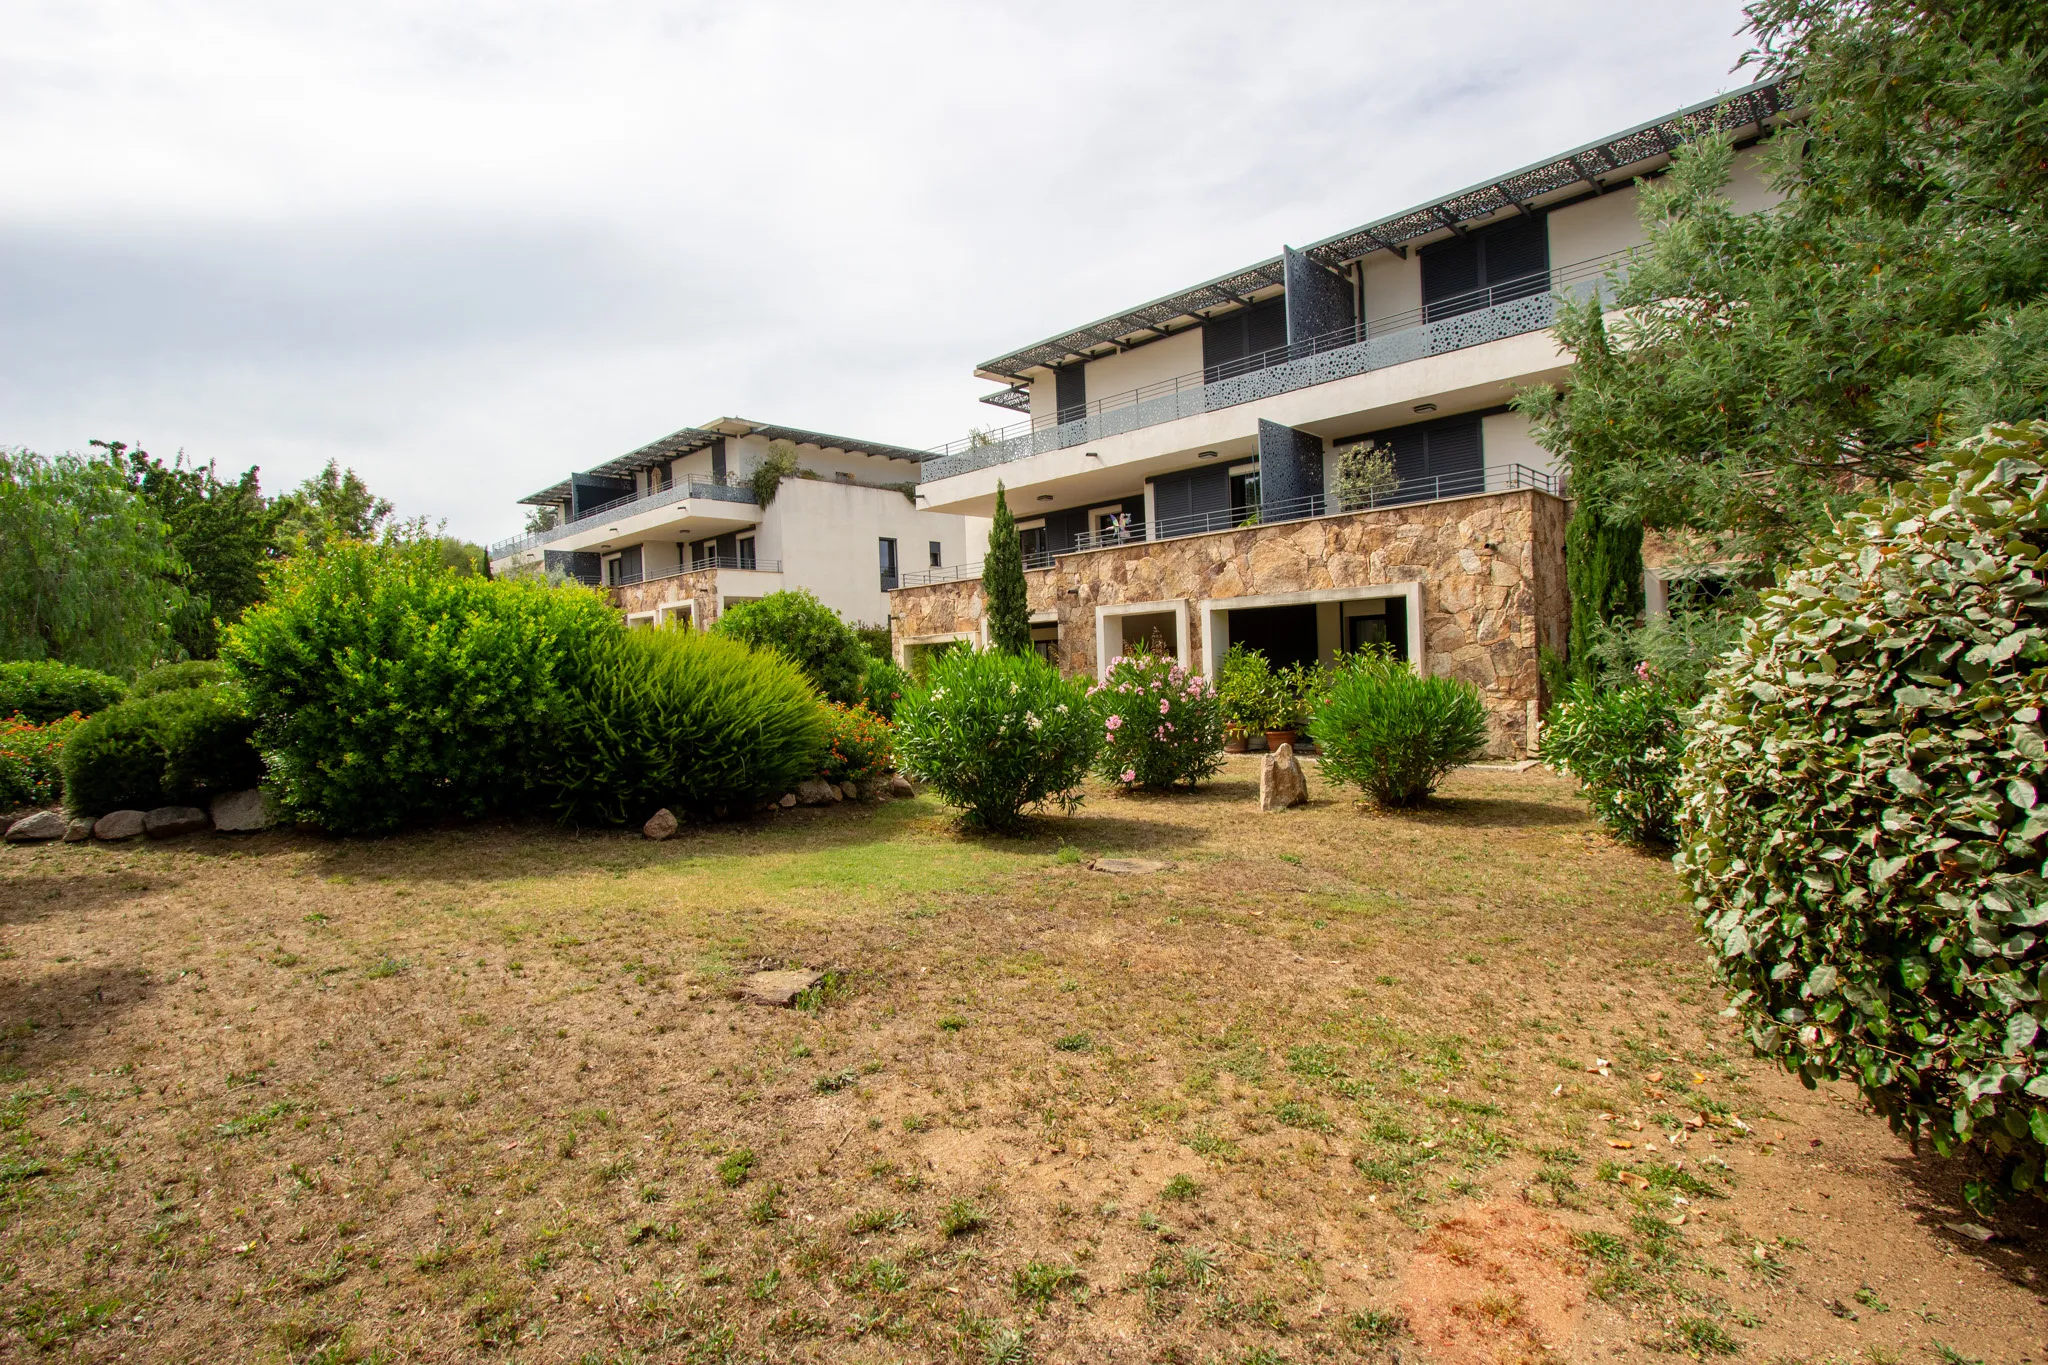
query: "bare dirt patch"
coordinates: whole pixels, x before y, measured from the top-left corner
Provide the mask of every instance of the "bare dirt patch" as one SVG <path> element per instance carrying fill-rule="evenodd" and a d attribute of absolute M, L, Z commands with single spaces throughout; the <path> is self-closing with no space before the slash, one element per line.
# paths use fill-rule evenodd
<path fill-rule="evenodd" d="M 1540 773 L 1461 773 L 1433 811 L 1377 815 L 1312 784 L 1309 807 L 1260 816 L 1253 759 L 1193 798 L 1095 796 L 1081 814 L 1008 841 L 966 837 L 929 801 L 822 809 L 649 841 L 541 827 L 480 826 L 348 844 L 287 834 L 0 850 L 0 1354 L 103 1360 L 1018 1361 L 1608 1360 L 1662 1352 L 1765 1360 L 2030 1361 L 2043 1353 L 2042 1231 L 2026 1209 L 1971 1235 L 1954 1168 L 1914 1157 L 1841 1086 L 1811 1092 L 1753 1061 L 1725 1019 L 1669 867 L 1600 838 L 1564 785 Z M 782 966 L 835 969 L 788 1009 L 733 998 L 745 975 Z M 1141 877 L 1090 871 L 1103 856 L 1166 863 Z"/>

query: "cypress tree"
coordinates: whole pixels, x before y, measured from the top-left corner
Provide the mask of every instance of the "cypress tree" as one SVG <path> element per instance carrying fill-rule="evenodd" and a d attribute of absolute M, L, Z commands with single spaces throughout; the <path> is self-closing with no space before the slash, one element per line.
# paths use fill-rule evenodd
<path fill-rule="evenodd" d="M 1569 677 L 1575 680 L 1593 680 L 1592 641 L 1597 627 L 1619 617 L 1633 619 L 1643 611 L 1642 523 L 1635 521 L 1609 522 L 1583 496 L 1576 504 L 1566 532 L 1566 570 L 1571 613 L 1568 652 Z"/>
<path fill-rule="evenodd" d="M 1019 535 L 1007 504 L 1003 486 L 999 481 L 994 515 L 982 577 L 989 646 L 998 651 L 1023 654 L 1033 650 Z"/>

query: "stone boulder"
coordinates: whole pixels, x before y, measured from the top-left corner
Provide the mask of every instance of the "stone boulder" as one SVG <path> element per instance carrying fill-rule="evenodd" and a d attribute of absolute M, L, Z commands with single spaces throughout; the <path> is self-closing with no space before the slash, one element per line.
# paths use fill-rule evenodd
<path fill-rule="evenodd" d="M 679 822 L 674 814 L 666 807 L 656 811 L 643 825 L 643 834 L 647 839 L 659 841 L 671 838 L 677 831 Z"/>
<path fill-rule="evenodd" d="M 60 839 L 67 833 L 67 822 L 60 812 L 46 810 L 36 812 L 14 821 L 7 826 L 4 837 L 6 841 L 16 843 L 46 841 Z"/>
<path fill-rule="evenodd" d="M 798 796 L 793 792 L 789 792 L 782 795 L 775 804 L 780 809 L 792 809 L 798 805 Z"/>
<path fill-rule="evenodd" d="M 209 803 L 213 827 L 220 832 L 255 832 L 271 828 L 276 822 L 278 808 L 275 799 L 258 788 L 218 795 Z"/>
<path fill-rule="evenodd" d="M 94 838 L 106 841 L 118 841 L 140 836 L 144 833 L 146 818 L 145 813 L 139 810 L 124 809 L 110 812 L 98 818 L 94 826 Z"/>
<path fill-rule="evenodd" d="M 840 784 L 841 799 L 852 801 L 858 801 L 861 797 L 859 785 L 850 781 Z"/>
<path fill-rule="evenodd" d="M 77 842 L 91 840 L 96 821 L 88 817 L 78 817 L 69 820 L 63 838 L 64 842 Z"/>
<path fill-rule="evenodd" d="M 1262 761 L 1260 783 L 1260 807 L 1262 811 L 1279 810 L 1308 803 L 1305 776 L 1291 744 L 1283 744 L 1268 753 Z"/>
<path fill-rule="evenodd" d="M 916 790 L 907 777 L 900 773 L 894 773 L 888 779 L 887 790 L 890 797 L 894 799 L 910 799 L 916 796 Z"/>
<path fill-rule="evenodd" d="M 145 814 L 144 831 L 150 838 L 158 839 L 171 838 L 204 831 L 211 828 L 211 820 L 205 811 L 192 806 L 166 806 L 152 809 Z"/>
<path fill-rule="evenodd" d="M 795 794 L 799 803 L 808 807 L 843 800 L 843 795 L 832 785 L 819 778 L 810 778 L 798 783 L 795 789 Z"/>

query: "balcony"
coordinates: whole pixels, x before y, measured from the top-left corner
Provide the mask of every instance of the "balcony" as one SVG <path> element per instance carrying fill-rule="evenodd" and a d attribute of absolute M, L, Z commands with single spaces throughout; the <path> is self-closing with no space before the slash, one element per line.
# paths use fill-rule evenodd
<path fill-rule="evenodd" d="M 1082 416 L 1049 414 L 937 447 L 921 466 L 920 481 L 926 483 L 1417 360 L 1548 328 L 1554 320 L 1559 296 L 1580 297 L 1604 289 L 1632 253 L 1621 251 L 1503 282 L 1471 293 L 1430 301 L 1424 308 L 1384 317 L 1091 402 Z"/>
<path fill-rule="evenodd" d="M 739 504 L 752 504 L 756 497 L 750 487 L 691 480 L 678 480 L 648 494 L 623 498 L 588 509 L 552 528 L 505 539 L 489 546 L 489 557 L 494 560 L 553 543 L 566 537 L 591 529 L 586 523 L 598 517 L 627 518 L 685 501 L 699 499 Z"/>
<path fill-rule="evenodd" d="M 1064 555 L 1227 531 L 1483 494 L 1526 489 L 1564 496 L 1563 476 L 1516 463 L 1498 465 L 1452 474 L 1408 479 L 1365 497 L 1317 494 L 1287 502 L 1259 505 L 1244 510 L 1226 509 L 1145 523 L 1136 521 L 1122 528 L 1079 535 L 1071 550 L 1024 554 L 1026 571 L 1051 568 Z M 903 588 L 978 578 L 984 565 L 979 561 L 933 569 L 907 571 L 902 577 Z"/>
<path fill-rule="evenodd" d="M 676 578 L 695 572 L 720 569 L 777 574 L 782 572 L 782 561 L 752 556 L 716 555 L 698 559 L 689 564 L 659 570 L 652 573 L 632 573 L 607 581 L 596 575 L 568 574 L 568 579 L 593 587 L 621 587 Z"/>

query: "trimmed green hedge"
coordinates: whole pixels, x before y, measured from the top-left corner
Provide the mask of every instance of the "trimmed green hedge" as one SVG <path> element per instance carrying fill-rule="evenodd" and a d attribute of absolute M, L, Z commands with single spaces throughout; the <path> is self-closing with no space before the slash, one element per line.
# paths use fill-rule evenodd
<path fill-rule="evenodd" d="M 232 687 L 183 688 L 119 703 L 95 714 L 70 735 L 61 755 L 65 802 L 74 813 L 96 816 L 118 809 L 147 809 L 164 805 L 205 805 L 214 795 L 256 787 L 263 778 L 263 763 L 253 744 L 255 721 L 240 690 Z"/>
<path fill-rule="evenodd" d="M 948 651 L 931 663 L 929 688 L 909 694 L 898 706 L 896 748 L 900 765 L 962 811 L 966 824 L 996 830 L 1015 829 L 1025 810 L 1053 806 L 1069 812 L 1080 804 L 1082 783 L 1101 743 L 1101 722 L 1083 684 L 1065 678 L 1035 655 L 963 648 Z"/>
<path fill-rule="evenodd" d="M 130 698 L 142 698 L 168 691 L 222 685 L 233 681 L 226 667 L 216 660 L 195 660 L 161 665 L 138 677 L 129 692 Z"/>
<path fill-rule="evenodd" d="M 90 715 L 123 699 L 128 690 L 120 680 L 107 674 L 54 661 L 0 662 L 0 719 L 18 714 L 40 725 L 74 713 Z"/>
<path fill-rule="evenodd" d="M 775 648 L 804 671 L 825 700 L 850 705 L 862 701 L 864 680 L 870 655 L 853 629 L 806 589 L 773 592 L 757 600 L 728 606 L 711 631 L 756 648 Z"/>
<path fill-rule="evenodd" d="M 1344 656 L 1331 672 L 1327 693 L 1314 707 L 1309 729 L 1321 753 L 1322 775 L 1334 782 L 1356 784 L 1376 803 L 1391 807 L 1415 806 L 1428 798 L 1449 771 L 1481 754 L 1488 732 L 1486 711 L 1477 689 L 1467 682 L 1446 677 L 1420 675 L 1408 664 L 1379 649 Z"/>

